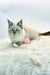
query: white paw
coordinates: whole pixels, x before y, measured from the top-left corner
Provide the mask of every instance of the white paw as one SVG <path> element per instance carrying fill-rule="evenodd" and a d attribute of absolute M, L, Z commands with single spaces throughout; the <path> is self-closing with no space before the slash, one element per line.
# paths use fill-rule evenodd
<path fill-rule="evenodd" d="M 13 47 L 17 48 L 18 46 L 18 45 L 14 43 L 13 46 Z"/>

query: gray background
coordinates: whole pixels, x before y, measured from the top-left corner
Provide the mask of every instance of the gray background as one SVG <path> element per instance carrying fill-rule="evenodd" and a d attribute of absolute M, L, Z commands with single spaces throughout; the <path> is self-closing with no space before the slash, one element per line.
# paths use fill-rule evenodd
<path fill-rule="evenodd" d="M 7 19 L 9 19 L 14 22 L 17 22 L 21 19 L 23 19 L 23 24 L 29 25 L 33 25 L 39 32 L 43 32 L 48 31 L 50 30 L 50 0 L 3 0 L 1 1 L 0 2 L 0 40 L 6 39 L 10 38 L 8 36 L 8 26 Z"/>

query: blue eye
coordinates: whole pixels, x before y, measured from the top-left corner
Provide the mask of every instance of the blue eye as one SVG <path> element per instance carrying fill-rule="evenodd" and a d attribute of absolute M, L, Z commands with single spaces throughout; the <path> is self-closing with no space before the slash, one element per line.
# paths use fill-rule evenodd
<path fill-rule="evenodd" d="M 13 28 L 12 31 L 14 31 Z"/>
<path fill-rule="evenodd" d="M 18 29 L 15 30 L 18 31 Z"/>

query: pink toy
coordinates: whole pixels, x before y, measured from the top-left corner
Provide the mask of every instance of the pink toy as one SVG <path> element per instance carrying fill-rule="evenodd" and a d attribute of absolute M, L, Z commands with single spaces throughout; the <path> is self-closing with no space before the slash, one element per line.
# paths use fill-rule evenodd
<path fill-rule="evenodd" d="M 29 44 L 30 42 L 30 41 L 27 37 L 24 41 L 24 44 Z"/>

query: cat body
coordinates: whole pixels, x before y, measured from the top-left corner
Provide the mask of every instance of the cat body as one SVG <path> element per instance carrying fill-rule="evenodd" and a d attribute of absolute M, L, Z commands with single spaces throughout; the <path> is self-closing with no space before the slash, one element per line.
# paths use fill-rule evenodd
<path fill-rule="evenodd" d="M 29 25 L 22 25 L 22 20 L 21 20 L 17 23 L 12 23 L 12 22 L 8 20 L 9 28 L 8 29 L 8 33 L 10 38 L 13 44 L 14 43 L 19 44 L 19 45 L 23 43 L 24 39 L 28 38 L 29 40 L 33 40 L 38 38 L 39 34 L 38 32 L 33 26 Z"/>
<path fill-rule="evenodd" d="M 38 32 L 33 26 L 29 25 L 23 25 L 23 28 L 25 32 L 25 38 L 27 38 L 31 40 L 37 39 L 38 37 L 39 32 L 38 34 Z"/>

